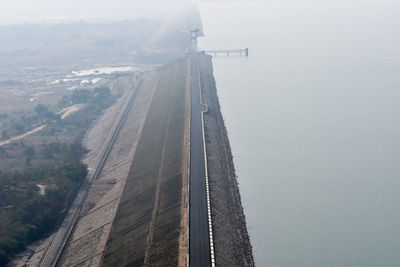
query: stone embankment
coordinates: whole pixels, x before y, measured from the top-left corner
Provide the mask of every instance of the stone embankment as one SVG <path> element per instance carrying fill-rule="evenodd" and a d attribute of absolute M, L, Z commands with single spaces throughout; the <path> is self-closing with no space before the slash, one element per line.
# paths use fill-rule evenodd
<path fill-rule="evenodd" d="M 216 261 L 217 266 L 254 266 L 254 262 L 251 245 L 247 230 L 237 181 L 228 137 L 220 108 L 215 82 L 213 75 L 213 70 L 210 56 L 204 54 L 200 56 L 200 67 L 203 102 L 208 105 L 208 111 L 205 115 L 205 127 L 209 176 L 214 237 Z"/>

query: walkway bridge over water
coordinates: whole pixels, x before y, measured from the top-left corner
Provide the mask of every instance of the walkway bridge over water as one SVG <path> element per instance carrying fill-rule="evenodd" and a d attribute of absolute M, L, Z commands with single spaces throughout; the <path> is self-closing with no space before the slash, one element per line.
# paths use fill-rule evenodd
<path fill-rule="evenodd" d="M 233 56 L 244 56 L 248 57 L 249 53 L 247 48 L 243 49 L 231 50 L 213 50 L 205 51 L 205 53 L 213 55 L 216 57 L 219 56 L 228 56 L 226 57 Z"/>

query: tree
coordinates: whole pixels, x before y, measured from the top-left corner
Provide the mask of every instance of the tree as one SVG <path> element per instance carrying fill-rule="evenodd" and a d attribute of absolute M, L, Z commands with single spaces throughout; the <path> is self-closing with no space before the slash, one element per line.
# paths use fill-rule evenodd
<path fill-rule="evenodd" d="M 107 98 L 111 96 L 111 92 L 109 88 L 110 87 L 102 86 L 100 87 L 98 87 L 94 89 L 95 96 L 98 96 L 103 98 Z"/>
<path fill-rule="evenodd" d="M 7 155 L 7 153 L 5 149 L 4 150 L 3 146 L 0 146 L 0 156 L 1 156 L 5 155 L 3 156 Z"/>
<path fill-rule="evenodd" d="M 16 122 L 15 121 L 14 128 L 17 133 L 17 134 L 21 134 L 25 132 L 25 127 L 22 123 L 18 122 Z"/>
<path fill-rule="evenodd" d="M 33 147 L 27 147 L 24 151 L 25 155 L 29 158 L 32 158 L 35 153 L 35 151 Z"/>
<path fill-rule="evenodd" d="M 41 117 L 47 117 L 50 112 L 47 107 L 41 104 L 40 104 L 38 105 L 34 108 L 34 109 L 37 114 Z"/>
<path fill-rule="evenodd" d="M 64 95 L 60 101 L 58 103 L 58 107 L 60 108 L 64 108 L 70 105 L 71 103 L 70 98 L 68 96 Z"/>
<path fill-rule="evenodd" d="M 50 143 L 48 146 L 47 144 L 43 150 L 43 154 L 46 159 L 50 159 L 54 158 L 54 154 L 60 154 L 62 151 L 63 147 L 58 143 Z"/>
<path fill-rule="evenodd" d="M 2 133 L 2 138 L 4 139 L 8 139 L 9 137 L 8 132 L 5 130 L 3 130 Z"/>
<path fill-rule="evenodd" d="M 60 166 L 58 170 L 58 175 L 78 183 L 82 181 L 86 176 L 87 174 L 87 170 L 86 166 L 76 161 L 70 161 L 72 162 L 67 162 Z"/>
<path fill-rule="evenodd" d="M 41 104 L 40 104 L 36 106 L 34 110 L 38 115 L 40 118 L 45 119 L 55 120 L 56 119 L 60 117 L 49 110 L 47 107 Z"/>
<path fill-rule="evenodd" d="M 82 89 L 80 90 L 74 90 L 72 96 L 71 94 L 71 99 L 72 103 L 76 104 L 80 104 L 89 102 L 90 99 L 92 94 L 91 93 L 89 90 Z"/>
<path fill-rule="evenodd" d="M 92 102 L 97 105 L 101 107 L 102 106 L 108 106 L 112 101 L 112 97 L 111 92 L 109 88 L 104 86 L 102 87 L 95 88 L 94 93 L 94 97 Z"/>

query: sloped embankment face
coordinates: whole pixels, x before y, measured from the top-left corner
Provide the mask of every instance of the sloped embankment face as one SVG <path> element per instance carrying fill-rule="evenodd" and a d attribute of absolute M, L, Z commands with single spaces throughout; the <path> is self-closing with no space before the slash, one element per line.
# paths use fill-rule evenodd
<path fill-rule="evenodd" d="M 102 263 L 103 266 L 141 266 L 149 264 L 153 266 L 173 266 L 178 264 L 179 240 L 181 232 L 182 198 L 182 189 L 187 180 L 187 154 L 185 133 L 188 127 L 188 90 L 187 83 L 189 76 L 189 68 L 188 59 L 182 59 L 164 66 L 160 70 L 160 77 L 136 151 L 113 224 Z"/>
<path fill-rule="evenodd" d="M 143 82 L 141 86 L 137 88 L 136 95 L 133 104 L 128 113 L 125 121 L 116 139 L 98 178 L 93 181 L 88 192 L 87 198 L 73 231 L 64 250 L 62 258 L 59 262 L 59 266 L 98 266 L 101 260 L 110 231 L 111 227 L 123 190 L 142 130 L 153 96 L 158 80 L 157 70 L 145 73 L 142 78 Z M 104 143 L 118 115 L 129 98 L 129 94 L 135 87 L 134 77 L 126 76 L 112 81 L 112 88 L 127 91 L 124 95 L 95 122 L 85 137 L 85 145 L 91 151 L 85 156 L 84 160 L 92 170 L 102 147 L 98 144 Z"/>

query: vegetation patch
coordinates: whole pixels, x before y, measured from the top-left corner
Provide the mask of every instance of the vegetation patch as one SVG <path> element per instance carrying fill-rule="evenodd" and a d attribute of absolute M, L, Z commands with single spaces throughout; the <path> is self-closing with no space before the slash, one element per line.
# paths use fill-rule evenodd
<path fill-rule="evenodd" d="M 92 122 L 107 108 L 113 104 L 118 96 L 112 95 L 108 87 L 100 87 L 93 90 L 75 90 L 72 94 L 64 96 L 57 106 L 37 105 L 30 116 L 25 116 L 12 125 L 25 125 L 21 132 L 42 124 L 47 126 L 44 129 L 19 141 L 15 141 L 0 147 L 0 164 L 2 171 L 0 171 L 0 266 L 4 266 L 13 256 L 22 251 L 31 243 L 46 236 L 58 227 L 87 173 L 87 168 L 80 160 L 87 151 L 81 146 L 82 138 Z M 53 110 L 77 104 L 84 104 L 80 110 L 63 119 Z M 20 133 L 16 127 L 12 126 L 6 134 L 11 135 Z M 8 114 L 2 114 L 0 118 L 8 119 Z"/>
<path fill-rule="evenodd" d="M 74 154 L 75 158 L 64 162 L 58 166 L 42 166 L 22 171 L 6 172 L 0 171 L 0 265 L 4 266 L 12 256 L 21 251 L 30 243 L 40 238 L 54 230 L 59 223 L 66 211 L 68 200 L 72 198 L 76 190 L 87 174 L 86 166 L 78 160 L 82 154 L 74 148 L 68 147 L 65 152 Z"/>

